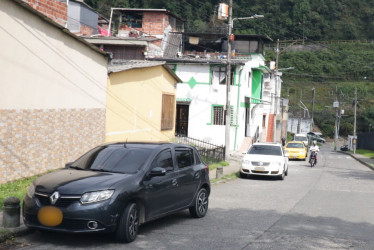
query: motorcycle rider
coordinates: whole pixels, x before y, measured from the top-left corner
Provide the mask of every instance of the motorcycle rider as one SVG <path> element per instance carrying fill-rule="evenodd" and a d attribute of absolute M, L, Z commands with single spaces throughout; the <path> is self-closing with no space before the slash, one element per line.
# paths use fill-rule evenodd
<path fill-rule="evenodd" d="M 312 144 L 312 145 L 309 150 L 311 151 L 309 152 L 315 151 L 315 164 L 317 164 L 317 152 L 319 152 L 319 148 L 316 141 L 314 140 Z M 311 157 L 312 153 L 311 155 L 310 153 L 309 161 L 310 163 Z"/>

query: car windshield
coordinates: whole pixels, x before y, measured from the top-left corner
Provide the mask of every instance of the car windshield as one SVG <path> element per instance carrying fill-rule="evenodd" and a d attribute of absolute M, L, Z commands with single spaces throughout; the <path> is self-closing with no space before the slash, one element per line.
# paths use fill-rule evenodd
<path fill-rule="evenodd" d="M 306 137 L 302 136 L 296 136 L 295 139 L 295 141 L 305 141 L 308 139 Z"/>
<path fill-rule="evenodd" d="M 97 171 L 122 173 L 131 174 L 136 173 L 142 166 L 151 153 L 151 149 L 135 148 L 127 148 L 122 145 L 116 145 L 114 146 L 101 146 L 93 149 L 87 153 L 71 164 L 71 167 L 77 169 Z"/>
<path fill-rule="evenodd" d="M 281 148 L 277 146 L 258 145 L 257 145 L 253 145 L 255 146 L 252 146 L 248 153 L 248 154 L 252 154 L 269 155 L 273 155 L 280 156 L 282 155 Z"/>
<path fill-rule="evenodd" d="M 303 144 L 299 143 L 288 143 L 286 147 L 287 148 L 303 148 Z"/>

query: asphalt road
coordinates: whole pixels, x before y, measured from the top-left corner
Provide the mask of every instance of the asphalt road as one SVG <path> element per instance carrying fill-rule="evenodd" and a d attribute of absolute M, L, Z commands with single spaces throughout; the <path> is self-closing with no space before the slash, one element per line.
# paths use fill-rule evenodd
<path fill-rule="evenodd" d="M 26 236 L 18 237 L 5 247 L 9 249 L 19 248 L 26 249 L 163 249 L 351 249 L 374 249 L 374 172 L 347 155 L 334 152 L 329 145 L 324 145 L 319 155 L 319 161 L 316 167 L 312 168 L 305 161 L 289 161 L 289 176 L 283 181 L 264 178 L 240 179 L 212 186 L 209 211 L 206 217 L 201 219 L 192 219 L 186 211 L 143 225 L 136 241 L 130 244 L 118 244 L 111 235 L 76 235 L 56 233 L 45 233 L 35 232 Z"/>

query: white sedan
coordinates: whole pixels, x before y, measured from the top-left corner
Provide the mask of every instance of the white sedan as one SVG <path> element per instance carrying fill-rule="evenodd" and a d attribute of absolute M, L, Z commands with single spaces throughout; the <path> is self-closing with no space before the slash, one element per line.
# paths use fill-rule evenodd
<path fill-rule="evenodd" d="M 245 177 L 253 175 L 276 176 L 282 181 L 288 174 L 288 154 L 284 150 L 281 144 L 275 143 L 254 143 L 251 147 L 246 154 L 243 159 L 242 164 L 240 171 L 240 176 Z"/>

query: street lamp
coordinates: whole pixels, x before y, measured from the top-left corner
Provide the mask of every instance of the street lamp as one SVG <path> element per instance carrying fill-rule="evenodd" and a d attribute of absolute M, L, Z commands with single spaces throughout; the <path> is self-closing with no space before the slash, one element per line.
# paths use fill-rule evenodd
<path fill-rule="evenodd" d="M 230 95 L 231 73 L 231 57 L 232 53 L 231 49 L 232 45 L 232 38 L 231 38 L 234 20 L 238 20 L 251 19 L 264 17 L 263 15 L 259 15 L 255 14 L 255 15 L 249 17 L 245 17 L 233 18 L 232 15 L 232 11 L 233 1 L 231 0 L 229 1 L 228 18 L 229 18 L 228 23 L 229 23 L 227 40 L 227 59 L 226 82 L 226 113 L 225 118 L 226 116 L 225 133 L 225 144 L 226 148 L 225 153 L 225 159 L 227 160 L 229 159 L 230 141 L 230 126 L 231 126 L 230 122 L 231 118 L 230 99 Z"/>

